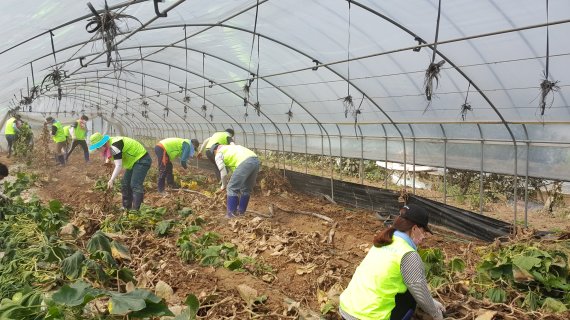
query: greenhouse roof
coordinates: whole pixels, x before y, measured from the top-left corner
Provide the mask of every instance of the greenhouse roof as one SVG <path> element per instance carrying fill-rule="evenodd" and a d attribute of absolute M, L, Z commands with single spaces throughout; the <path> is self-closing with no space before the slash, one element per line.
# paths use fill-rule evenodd
<path fill-rule="evenodd" d="M 441 0 L 378 1 L 366 0 L 168 0 L 164 1 L 118 0 L 97 0 L 87 1 L 5 0 L 0 15 L 2 26 L 0 100 L 4 113 L 16 109 L 28 118 L 40 120 L 51 111 L 63 120 L 85 113 L 101 117 L 127 134 L 156 136 L 189 132 L 201 137 L 230 125 L 253 145 L 257 135 L 281 135 L 268 148 L 405 162 L 479 170 L 483 166 L 489 171 L 522 175 L 528 170 L 532 176 L 559 178 L 569 163 L 570 92 L 566 88 L 570 82 L 570 1 L 561 0 L 542 1 L 530 0 L 489 1 Z M 569 172 L 561 178 L 570 179 Z"/>

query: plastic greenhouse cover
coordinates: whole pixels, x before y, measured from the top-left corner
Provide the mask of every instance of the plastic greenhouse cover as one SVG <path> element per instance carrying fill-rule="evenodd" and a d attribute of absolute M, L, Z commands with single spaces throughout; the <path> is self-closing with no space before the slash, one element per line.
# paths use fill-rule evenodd
<path fill-rule="evenodd" d="M 558 0 L 543 1 L 525 0 L 492 1 L 442 0 L 440 9 L 437 0 L 383 1 L 307 0 L 168 0 L 158 3 L 159 11 L 167 11 L 167 17 L 157 17 L 151 0 L 107 0 L 112 11 L 138 18 L 123 18 L 118 24 L 117 47 L 108 68 L 102 38 L 86 31 L 87 19 L 94 17 L 85 1 L 5 0 L 0 14 L 2 43 L 0 47 L 0 104 L 3 115 L 17 108 L 26 119 L 37 122 L 50 113 L 67 122 L 82 113 L 101 118 L 123 134 L 161 137 L 166 134 L 190 134 L 202 138 L 230 126 L 249 143 L 259 146 L 265 133 L 262 147 L 299 152 L 406 162 L 415 161 L 422 164 L 480 170 L 482 156 L 485 171 L 534 176 L 570 179 L 567 168 L 570 163 L 568 138 L 570 65 L 570 1 Z M 57 67 L 68 75 L 60 85 L 63 97 L 58 101 L 57 86 L 47 80 L 31 104 L 21 102 L 33 86 L 37 86 Z M 431 61 L 443 61 L 433 99 L 426 101 L 423 77 Z M 550 81 L 557 86 L 545 98 L 545 110 L 540 110 L 540 85 L 544 78 L 548 60 Z M 433 57 L 438 11 L 442 12 L 437 33 L 437 54 Z M 94 9 L 103 10 L 105 0 L 91 0 Z M 352 97 L 352 105 L 342 104 L 346 96 Z"/>

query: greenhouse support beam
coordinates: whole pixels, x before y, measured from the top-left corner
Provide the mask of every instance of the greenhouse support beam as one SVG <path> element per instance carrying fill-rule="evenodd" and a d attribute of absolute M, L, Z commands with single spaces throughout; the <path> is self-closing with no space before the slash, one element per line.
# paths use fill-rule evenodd
<path fill-rule="evenodd" d="M 477 127 L 480 135 L 481 141 L 480 140 L 481 146 L 480 171 L 479 192 L 479 198 L 480 214 L 483 215 L 484 205 L 484 148 L 485 146 L 483 132 L 481 127 L 478 123 Z"/>
<path fill-rule="evenodd" d="M 528 131 L 525 124 L 522 125 L 524 131 L 526 140 L 527 140 L 526 145 L 526 155 L 525 176 L 525 210 L 524 214 L 525 220 L 525 228 L 528 228 L 528 191 L 529 169 L 529 165 L 530 149 L 530 145 Z"/>

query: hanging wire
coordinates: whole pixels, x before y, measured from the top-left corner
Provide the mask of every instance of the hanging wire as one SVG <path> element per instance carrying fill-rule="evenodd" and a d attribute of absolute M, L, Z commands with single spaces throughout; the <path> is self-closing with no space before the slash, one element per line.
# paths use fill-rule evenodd
<path fill-rule="evenodd" d="M 343 103 L 345 118 L 347 118 L 349 113 L 354 113 L 354 106 L 353 99 L 350 93 L 350 56 L 351 34 L 351 1 L 349 0 L 348 3 L 348 29 L 347 52 L 347 96 L 341 98 L 343 101 Z"/>
<path fill-rule="evenodd" d="M 188 27 L 184 26 L 184 32 L 185 52 L 185 79 L 184 96 L 183 100 L 186 104 L 190 102 L 190 97 L 187 92 L 188 88 L 188 53 L 187 32 L 187 28 Z M 185 113 L 187 113 L 187 107 L 185 104 L 184 109 Z"/>
<path fill-rule="evenodd" d="M 257 52 L 258 60 L 256 73 L 258 78 L 256 84 L 256 101 L 253 106 L 259 118 L 261 111 L 261 106 L 259 100 L 259 82 L 260 58 L 260 38 L 258 34 L 257 48 Z"/>
<path fill-rule="evenodd" d="M 167 99 L 165 108 L 164 109 L 164 113 L 163 118 L 166 119 L 169 115 L 169 99 L 170 89 L 171 71 L 171 67 L 169 64 L 168 75 L 167 91 L 166 95 Z"/>
<path fill-rule="evenodd" d="M 551 93 L 557 92 L 560 90 L 559 81 L 549 81 L 549 62 L 550 58 L 549 49 L 549 28 L 548 24 L 549 18 L 549 0 L 546 0 L 546 14 L 547 24 L 546 29 L 547 33 L 546 38 L 546 64 L 544 72 L 543 71 L 544 78 L 540 84 L 540 103 L 539 101 L 540 116 L 543 117 L 545 113 L 547 96 Z M 553 94 L 548 107 L 550 108 L 554 101 L 554 96 Z"/>
<path fill-rule="evenodd" d="M 468 99 L 469 91 L 471 86 L 471 82 L 469 82 L 467 91 L 465 99 L 464 104 L 461 105 L 461 117 L 464 122 L 465 122 L 468 111 L 472 111 L 472 107 L 469 102 L 468 104 Z"/>
<path fill-rule="evenodd" d="M 254 27 L 252 35 L 252 41 L 251 45 L 249 61 L 247 71 L 248 69 L 248 78 L 242 89 L 244 94 L 243 101 L 244 99 L 244 107 L 246 107 L 246 118 L 247 116 L 247 109 L 250 92 L 251 86 L 255 79 L 255 75 L 251 71 L 251 63 L 253 55 L 253 51 L 255 46 L 255 42 L 257 26 L 259 9 L 259 0 L 257 0 L 256 7 L 254 22 Z"/>
<path fill-rule="evenodd" d="M 294 100 L 292 99 L 290 107 L 288 111 L 288 112 L 284 113 L 288 116 L 288 122 L 290 122 L 293 117 L 292 106 L 293 108 Z"/>
<path fill-rule="evenodd" d="M 436 63 L 435 61 L 437 50 L 439 31 L 441 12 L 441 0 L 438 0 L 438 10 L 435 35 L 435 40 L 433 46 L 433 51 L 431 61 L 428 67 L 425 72 L 424 83 L 424 90 L 428 103 L 424 112 L 429 108 L 433 96 L 434 90 L 438 87 L 441 68 L 445 62 L 445 60 L 442 60 Z"/>
<path fill-rule="evenodd" d="M 204 117 L 206 114 L 207 110 L 206 101 L 205 96 L 206 98 L 206 87 L 205 68 L 205 53 L 203 53 L 202 69 L 203 87 L 203 104 L 201 108 L 204 113 Z"/>

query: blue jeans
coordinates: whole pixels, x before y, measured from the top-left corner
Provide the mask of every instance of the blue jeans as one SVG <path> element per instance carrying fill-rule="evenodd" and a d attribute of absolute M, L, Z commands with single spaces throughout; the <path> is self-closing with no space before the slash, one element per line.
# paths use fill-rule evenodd
<path fill-rule="evenodd" d="M 165 188 L 165 181 L 170 187 L 174 188 L 178 187 L 174 181 L 173 170 L 173 165 L 167 153 L 161 147 L 157 145 L 155 148 L 155 153 L 157 157 L 158 161 L 159 174 L 158 175 L 158 181 L 157 183 L 159 192 L 163 192 Z M 166 160 L 162 159 L 166 156 Z M 166 164 L 163 163 L 165 160 Z"/>
<path fill-rule="evenodd" d="M 233 173 L 227 186 L 227 196 L 240 196 L 249 195 L 252 191 L 255 184 L 257 175 L 259 170 L 260 163 L 258 157 L 250 157 L 243 161 L 236 169 Z"/>
<path fill-rule="evenodd" d="M 149 169 L 151 165 L 152 159 L 147 152 L 143 157 L 136 161 L 131 169 L 127 169 L 124 174 L 122 181 L 121 189 L 123 197 L 123 204 L 125 208 L 130 208 L 133 200 L 133 194 L 137 194 L 141 196 L 144 194 L 144 190 L 143 183 Z"/>

